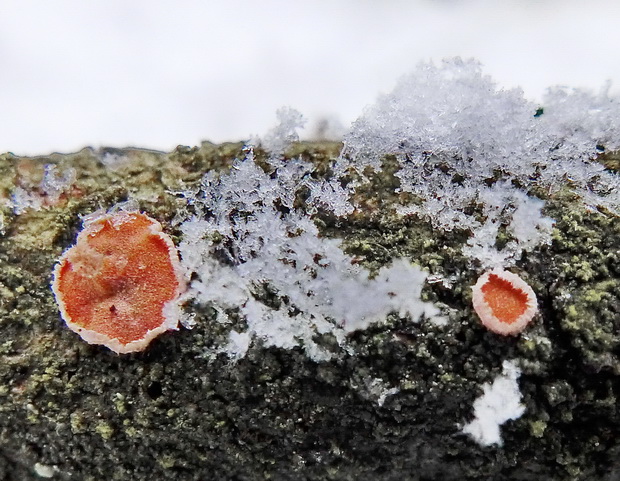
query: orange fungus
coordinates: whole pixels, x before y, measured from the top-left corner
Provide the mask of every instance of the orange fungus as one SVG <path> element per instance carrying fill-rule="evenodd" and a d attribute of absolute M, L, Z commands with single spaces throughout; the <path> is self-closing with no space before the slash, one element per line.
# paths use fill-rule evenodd
<path fill-rule="evenodd" d="M 183 291 L 185 285 L 180 267 L 178 253 L 170 237 L 164 233 L 159 222 L 139 212 L 120 211 L 96 216 L 85 222 L 85 226 L 78 236 L 76 243 L 63 254 L 55 268 L 52 287 L 63 318 L 69 328 L 76 332 L 89 344 L 102 344 L 119 354 L 144 350 L 151 340 L 167 330 L 177 328 L 179 318 L 174 314 L 173 303 Z"/>
<path fill-rule="evenodd" d="M 483 274 L 473 288 L 473 305 L 476 312 L 485 326 L 493 332 L 504 335 L 516 335 L 524 329 L 537 312 L 537 302 L 535 294 L 529 285 L 517 275 L 498 268 Z"/>

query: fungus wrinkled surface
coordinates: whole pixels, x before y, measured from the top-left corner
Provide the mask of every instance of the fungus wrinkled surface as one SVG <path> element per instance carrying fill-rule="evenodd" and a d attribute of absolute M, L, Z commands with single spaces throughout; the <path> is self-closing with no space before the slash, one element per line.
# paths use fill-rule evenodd
<path fill-rule="evenodd" d="M 533 318 L 537 311 L 537 300 L 534 292 L 530 286 L 517 275 L 501 269 L 495 269 L 482 275 L 473 288 L 473 306 L 481 321 L 490 330 L 501 335 L 515 335 L 521 332 Z"/>
<path fill-rule="evenodd" d="M 126 353 L 144 350 L 155 337 L 168 330 L 177 328 L 178 318 L 169 307 L 183 291 L 185 286 L 179 263 L 178 253 L 170 237 L 163 231 L 160 223 L 144 214 L 137 212 L 118 212 L 93 216 L 85 221 L 85 226 L 78 236 L 76 243 L 63 254 L 54 270 L 53 290 L 63 318 L 69 328 L 76 332 L 88 343 L 101 344 L 118 353 Z"/>

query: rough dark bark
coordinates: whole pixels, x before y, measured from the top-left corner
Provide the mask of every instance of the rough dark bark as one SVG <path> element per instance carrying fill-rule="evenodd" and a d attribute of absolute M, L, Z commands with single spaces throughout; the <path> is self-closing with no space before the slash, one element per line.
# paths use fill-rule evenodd
<path fill-rule="evenodd" d="M 5 233 L 0 240 L 0 480 L 29 481 L 51 474 L 59 480 L 303 480 L 557 480 L 576 479 L 609 481 L 620 479 L 620 264 L 620 223 L 616 217 L 586 212 L 574 204 L 568 191 L 548 200 L 546 213 L 557 220 L 553 244 L 523 257 L 518 266 L 539 297 L 541 315 L 527 332 L 517 338 L 494 335 L 479 324 L 471 307 L 470 289 L 477 276 L 460 253 L 467 232 L 435 233 L 427 223 L 390 214 L 388 206 L 396 201 L 394 167 L 387 158 L 384 172 L 376 175 L 370 188 L 357 192 L 363 208 L 347 219 L 316 218 L 324 235 L 344 238 L 344 248 L 374 270 L 403 255 L 431 272 L 456 278 L 454 285 L 431 284 L 424 291 L 426 298 L 450 308 L 449 327 L 410 323 L 391 314 L 387 322 L 350 336 L 356 355 L 342 353 L 331 362 L 312 363 L 301 350 L 283 350 L 253 345 L 245 358 L 233 364 L 224 356 L 205 356 L 219 327 L 208 307 L 189 306 L 198 314 L 196 327 L 162 335 L 143 353 L 119 356 L 100 346 L 89 346 L 63 325 L 49 286 L 52 269 L 61 252 L 73 243 L 80 226 L 79 216 L 130 198 L 138 199 L 142 209 L 165 224 L 170 233 L 178 235 L 173 220 L 184 204 L 173 192 L 196 186 L 205 170 L 226 167 L 232 158 L 242 155 L 242 144 L 214 145 L 205 143 L 201 148 L 180 147 L 170 155 L 138 150 L 109 151 L 128 160 L 111 168 L 101 165 L 101 153 L 86 149 L 76 154 L 28 158 L 0 155 L 0 191 Z M 471 420 L 473 400 L 481 394 L 481 386 L 499 374 L 504 359 L 520 359 L 523 373 L 519 381 L 526 413 L 502 426 L 503 446 L 481 447 L 459 431 L 458 424 Z M 16 216 L 9 203 L 16 185 L 36 194 L 45 164 L 76 168 L 77 178 L 70 192 Z M 320 175 L 339 151 L 339 144 L 297 144 L 288 152 L 316 163 Z M 400 391 L 380 401 L 381 389 L 394 387 Z M 614 169 L 614 156 L 608 157 L 609 168 Z"/>

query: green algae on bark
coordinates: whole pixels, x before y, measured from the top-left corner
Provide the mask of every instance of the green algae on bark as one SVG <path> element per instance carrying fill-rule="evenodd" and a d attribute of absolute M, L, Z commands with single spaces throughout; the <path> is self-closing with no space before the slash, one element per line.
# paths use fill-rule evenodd
<path fill-rule="evenodd" d="M 508 339 L 489 332 L 479 324 L 471 307 L 471 290 L 478 273 L 461 251 L 470 233 L 464 231 L 436 232 L 427 221 L 395 215 L 392 207 L 407 200 L 396 193 L 395 165 L 386 157 L 383 171 L 374 175 L 371 185 L 355 193 L 363 207 L 344 220 L 320 214 L 316 221 L 323 235 L 343 239 L 344 250 L 374 272 L 396 257 L 406 257 L 431 273 L 422 296 L 445 309 L 448 325 L 414 324 L 392 313 L 383 324 L 350 334 L 351 353 L 337 351 L 333 360 L 315 364 L 299 350 L 265 349 L 257 341 L 237 363 L 213 352 L 227 333 L 210 307 L 187 306 L 196 315 L 194 328 L 162 335 L 143 353 L 120 357 L 101 347 L 87 345 L 62 325 L 49 285 L 52 268 L 61 252 L 74 242 L 81 216 L 131 198 L 178 236 L 174 221 L 186 208 L 176 192 L 196 187 L 207 169 L 226 169 L 233 158 L 243 156 L 241 143 L 179 148 L 169 154 L 134 149 L 91 151 L 29 159 L 6 155 L 0 157 L 5 235 L 0 242 L 0 480 L 39 480 L 35 466 L 57 479 L 97 480 L 306 479 L 446 479 L 579 479 L 612 481 L 620 474 L 618 351 L 620 225 L 616 217 L 584 211 L 566 194 L 547 199 L 547 214 L 556 219 L 553 243 L 526 254 L 516 266 L 540 298 L 541 314 L 521 337 Z M 473 401 L 500 371 L 504 359 L 520 359 L 523 373 L 519 381 L 526 410 L 523 416 L 502 426 L 504 446 L 483 448 L 459 432 L 459 426 L 471 419 Z M 53 204 L 15 216 L 9 204 L 15 184 L 37 191 L 46 163 L 76 170 L 75 184 Z M 338 143 L 298 143 L 287 153 L 316 164 L 316 176 L 327 176 L 340 147 Z M 112 167 L 101 162 L 106 153 L 119 157 Z"/>

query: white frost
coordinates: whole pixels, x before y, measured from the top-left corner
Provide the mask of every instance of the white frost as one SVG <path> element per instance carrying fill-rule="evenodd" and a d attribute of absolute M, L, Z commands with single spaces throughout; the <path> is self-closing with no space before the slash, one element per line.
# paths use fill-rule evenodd
<path fill-rule="evenodd" d="M 593 160 L 602 148 L 613 149 L 620 147 L 620 100 L 609 96 L 607 88 L 596 94 L 577 90 L 551 89 L 544 100 L 544 114 L 535 116 L 538 105 L 525 100 L 520 89 L 502 90 L 487 76 L 483 75 L 478 62 L 453 59 L 439 65 L 423 64 L 412 74 L 402 79 L 392 93 L 383 96 L 356 121 L 345 138 L 345 146 L 337 171 L 354 164 L 360 173 L 366 167 L 378 170 L 385 155 L 394 155 L 400 164 L 399 177 L 402 191 L 411 193 L 419 201 L 401 207 L 400 213 L 416 215 L 427 220 L 436 228 L 448 231 L 456 228 L 470 230 L 472 237 L 463 252 L 471 258 L 479 260 L 484 268 L 510 265 L 520 258 L 522 253 L 550 242 L 553 219 L 544 216 L 544 201 L 531 196 L 533 187 L 552 193 L 567 185 L 591 209 L 604 207 L 620 215 L 620 177 Z M 513 238 L 505 248 L 498 250 L 495 244 L 500 227 L 504 227 Z"/>
<path fill-rule="evenodd" d="M 397 259 L 377 272 L 375 277 L 341 250 L 339 239 L 322 238 L 310 215 L 296 206 L 296 191 L 312 182 L 307 175 L 312 166 L 299 161 L 275 162 L 279 167 L 269 174 L 255 163 L 251 150 L 246 159 L 235 161 L 230 172 L 219 176 L 212 172 L 205 176 L 200 193 L 186 193 L 196 211 L 196 216 L 180 225 L 184 235 L 180 248 L 183 266 L 196 277 L 187 295 L 200 303 L 210 305 L 216 310 L 220 323 L 231 323 L 230 310 L 235 312 L 245 321 L 246 331 L 234 325 L 228 343 L 222 350 L 235 359 L 244 356 L 253 337 L 260 339 L 264 345 L 290 349 L 300 345 L 314 361 L 328 360 L 333 354 L 317 342 L 317 336 L 331 334 L 340 345 L 344 346 L 347 333 L 382 322 L 391 311 L 416 321 L 425 316 L 433 319 L 439 317 L 439 310 L 419 298 L 427 274 L 404 259 Z M 348 203 L 347 192 L 333 192 L 338 201 L 321 200 L 338 211 Z"/>
<path fill-rule="evenodd" d="M 258 141 L 264 149 L 271 154 L 272 157 L 276 158 L 281 156 L 291 143 L 299 140 L 298 130 L 303 128 L 306 122 L 301 113 L 294 109 L 289 107 L 281 107 L 276 113 L 279 123 Z"/>

